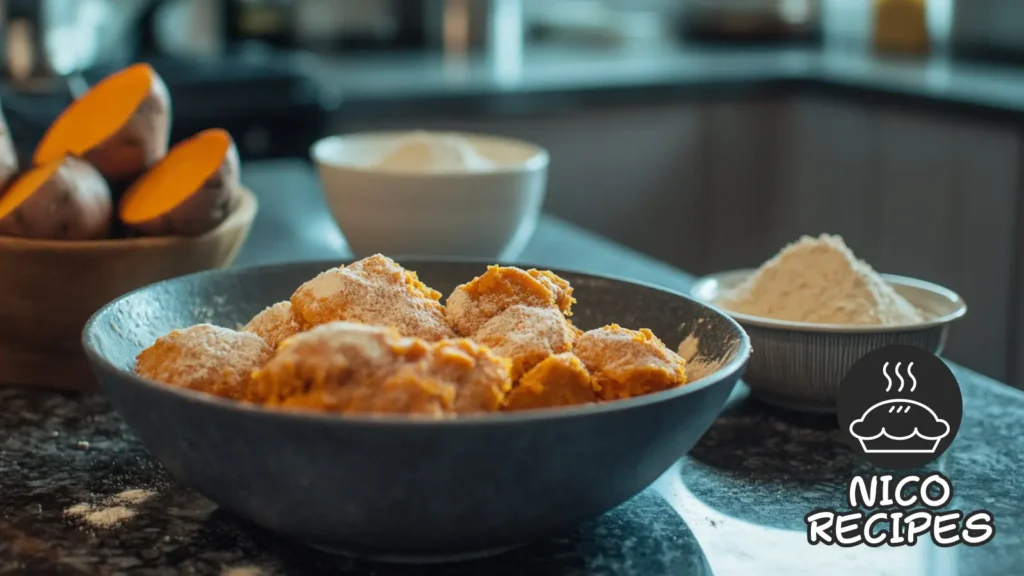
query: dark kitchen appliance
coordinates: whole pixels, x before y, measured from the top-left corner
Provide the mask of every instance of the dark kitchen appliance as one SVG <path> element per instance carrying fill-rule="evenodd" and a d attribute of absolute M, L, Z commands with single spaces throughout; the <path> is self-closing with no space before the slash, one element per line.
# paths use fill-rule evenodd
<path fill-rule="evenodd" d="M 426 37 L 424 29 L 426 0 L 274 0 L 202 0 L 206 2 L 220 2 L 224 5 L 226 41 L 230 44 L 256 41 L 279 47 L 313 50 L 418 49 L 424 46 Z"/>
<path fill-rule="evenodd" d="M 996 61 L 1018 64 L 1024 63 L 1024 3 L 1019 0 L 952 0 L 951 28 L 950 41 L 952 53 L 955 57 L 968 59 Z"/>
<path fill-rule="evenodd" d="M 67 90 L 70 79 L 72 91 L 79 88 L 78 75 L 81 71 L 104 61 L 129 58 L 131 31 L 139 8 L 148 0 L 1 0 L 0 5 L 0 50 L 3 56 L 0 77 L 4 82 L 17 85 L 19 90 L 40 93 Z"/>
<path fill-rule="evenodd" d="M 820 0 L 686 0 L 681 19 L 681 33 L 688 39 L 698 41 L 737 43 L 797 43 L 818 42 L 821 37 L 821 11 Z"/>
<path fill-rule="evenodd" d="M 157 56 L 145 58 L 166 81 L 172 100 L 172 143 L 206 128 L 220 127 L 229 131 L 235 140 L 242 160 L 290 157 L 307 157 L 308 147 L 328 129 L 328 116 L 340 103 L 326 99 L 317 83 L 300 71 L 293 70 L 287 55 L 268 53 L 261 57 L 233 54 L 202 60 L 186 60 Z M 38 94 L 25 93 L 8 84 L 0 89 L 0 98 L 21 157 L 27 158 L 47 127 L 72 98 L 67 91 Z M 116 65 L 87 69 L 81 76 L 91 85 L 115 70 Z"/>

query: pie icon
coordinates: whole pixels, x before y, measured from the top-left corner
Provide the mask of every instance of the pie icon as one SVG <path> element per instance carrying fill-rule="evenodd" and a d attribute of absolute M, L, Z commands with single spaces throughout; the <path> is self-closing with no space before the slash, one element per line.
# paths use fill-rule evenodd
<path fill-rule="evenodd" d="M 916 346 L 900 344 L 878 348 L 861 357 L 851 368 L 842 382 L 837 400 L 837 415 L 842 435 L 854 452 L 878 468 L 893 470 L 919 469 L 935 462 L 950 448 L 961 425 L 963 413 L 963 399 L 955 374 L 943 359 L 934 353 Z"/>
<path fill-rule="evenodd" d="M 938 417 L 930 407 L 918 401 L 902 398 L 880 401 L 866 410 L 862 416 L 851 423 L 849 428 L 850 434 L 859 441 L 865 453 L 935 453 L 941 440 L 949 434 L 951 429 L 948 422 Z"/>

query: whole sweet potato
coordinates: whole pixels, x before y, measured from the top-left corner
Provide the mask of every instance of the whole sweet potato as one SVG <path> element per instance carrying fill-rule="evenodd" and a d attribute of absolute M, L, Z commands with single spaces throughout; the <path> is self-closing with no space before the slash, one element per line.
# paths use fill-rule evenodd
<path fill-rule="evenodd" d="M 109 233 L 112 213 L 112 197 L 106 181 L 94 167 L 82 160 L 67 156 L 27 171 L 16 178 L 0 198 L 0 235 L 15 236 L 34 239 L 77 240 L 105 238 Z"/>

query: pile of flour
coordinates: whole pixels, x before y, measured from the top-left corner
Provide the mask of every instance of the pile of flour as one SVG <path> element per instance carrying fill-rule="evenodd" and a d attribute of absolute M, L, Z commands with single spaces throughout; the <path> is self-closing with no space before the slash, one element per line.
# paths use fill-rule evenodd
<path fill-rule="evenodd" d="M 471 142 L 458 134 L 448 133 L 435 133 L 416 131 L 404 136 L 376 162 L 375 167 L 382 171 L 409 173 L 454 172 L 476 172 L 489 170 L 495 167 L 495 163 L 479 153 Z"/>
<path fill-rule="evenodd" d="M 825 324 L 870 325 L 891 325 L 921 322 L 924 315 L 903 297 L 868 264 L 858 259 L 839 236 L 823 234 L 817 238 L 806 236 L 787 246 L 763 265 L 746 281 L 721 295 L 716 303 L 729 310 L 744 314 L 781 320 Z"/>

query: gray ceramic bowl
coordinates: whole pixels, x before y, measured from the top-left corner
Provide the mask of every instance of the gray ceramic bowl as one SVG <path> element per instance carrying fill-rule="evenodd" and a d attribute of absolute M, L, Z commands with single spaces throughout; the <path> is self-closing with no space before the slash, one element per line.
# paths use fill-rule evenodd
<path fill-rule="evenodd" d="M 938 355 L 943 349 L 951 323 L 966 314 L 966 305 L 959 295 L 933 283 L 901 276 L 882 274 L 899 293 L 927 315 L 929 319 L 920 323 L 892 326 L 860 326 L 815 324 L 777 320 L 724 311 L 740 323 L 749 335 L 753 349 L 752 357 L 743 378 L 755 396 L 768 403 L 794 410 L 833 413 L 840 383 L 851 366 L 867 353 L 881 347 L 897 344 L 913 345 Z M 734 288 L 755 270 L 736 270 L 708 276 L 697 281 L 691 289 L 691 296 L 713 305 L 721 292 Z"/>
<path fill-rule="evenodd" d="M 719 312 L 679 294 L 618 280 L 560 271 L 576 287 L 575 323 L 585 330 L 614 322 L 629 327 L 649 327 L 673 348 L 693 330 L 706 357 L 725 359 L 720 369 L 687 386 L 642 397 L 594 406 L 478 416 L 438 422 L 416 421 L 399 417 L 357 417 L 277 412 L 149 382 L 133 375 L 134 356 L 163 333 L 204 321 L 234 328 L 268 305 L 288 298 L 297 285 L 339 262 L 315 262 L 201 273 L 159 283 L 118 298 L 96 313 L 84 329 L 83 342 L 92 366 L 115 408 L 169 472 L 225 508 L 271 530 L 315 546 L 378 558 L 432 560 L 496 551 L 562 531 L 613 508 L 644 489 L 691 448 L 716 418 L 749 358 L 749 340 L 739 325 Z M 427 284 L 445 293 L 486 270 L 482 263 L 405 262 Z"/>

